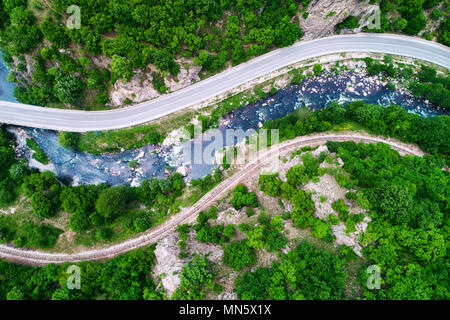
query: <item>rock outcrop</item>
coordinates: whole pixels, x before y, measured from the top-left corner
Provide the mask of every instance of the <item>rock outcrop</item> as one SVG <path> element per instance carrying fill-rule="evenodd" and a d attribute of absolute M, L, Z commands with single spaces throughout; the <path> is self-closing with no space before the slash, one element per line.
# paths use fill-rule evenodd
<path fill-rule="evenodd" d="M 308 15 L 307 19 L 300 18 L 300 26 L 306 32 L 302 40 L 311 40 L 331 35 L 335 33 L 335 27 L 347 17 L 350 15 L 360 18 L 361 27 L 355 30 L 345 30 L 341 33 L 348 33 L 359 32 L 362 27 L 367 24 L 367 19 L 378 6 L 374 5 L 370 5 L 366 2 L 361 2 L 358 0 L 343 0 L 339 1 L 331 0 L 312 0 L 307 9 Z"/>
<path fill-rule="evenodd" d="M 127 98 L 134 103 L 138 103 L 156 98 L 161 95 L 154 87 L 152 83 L 152 72 L 157 70 L 153 65 L 149 65 L 145 71 L 135 70 L 135 74 L 131 81 L 126 83 L 121 80 L 119 80 L 115 83 L 110 95 L 111 106 L 123 106 Z M 200 80 L 199 73 L 202 67 L 193 65 L 192 61 L 184 59 L 181 59 L 176 61 L 180 66 L 180 73 L 175 77 L 167 76 L 164 80 L 166 86 L 170 92 L 178 90 L 188 86 Z"/>

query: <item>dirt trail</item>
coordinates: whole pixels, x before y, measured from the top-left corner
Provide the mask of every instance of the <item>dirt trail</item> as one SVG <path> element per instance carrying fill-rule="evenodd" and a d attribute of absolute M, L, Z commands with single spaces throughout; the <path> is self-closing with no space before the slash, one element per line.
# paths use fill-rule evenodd
<path fill-rule="evenodd" d="M 416 146 L 405 144 L 394 139 L 374 136 L 368 134 L 351 132 L 336 132 L 338 133 L 317 134 L 298 137 L 292 140 L 286 141 L 275 146 L 269 150 L 263 152 L 255 159 L 243 167 L 231 177 L 224 181 L 202 197 L 196 204 L 189 208 L 183 210 L 160 225 L 150 230 L 137 238 L 127 240 L 121 243 L 102 248 L 94 249 L 73 254 L 57 253 L 48 253 L 39 251 L 20 249 L 5 245 L 0 245 L 0 258 L 10 261 L 27 264 L 38 265 L 44 265 L 52 263 L 75 262 L 82 261 L 107 259 L 132 250 L 158 241 L 170 233 L 174 231 L 175 227 L 180 224 L 189 223 L 194 222 L 199 212 L 206 209 L 216 201 L 222 198 L 232 189 L 243 180 L 254 174 L 258 174 L 260 169 L 265 168 L 270 162 L 303 146 L 314 146 L 322 144 L 328 141 L 351 141 L 369 143 L 374 143 L 383 142 L 388 144 L 402 155 L 408 154 L 422 157 L 424 153 Z"/>

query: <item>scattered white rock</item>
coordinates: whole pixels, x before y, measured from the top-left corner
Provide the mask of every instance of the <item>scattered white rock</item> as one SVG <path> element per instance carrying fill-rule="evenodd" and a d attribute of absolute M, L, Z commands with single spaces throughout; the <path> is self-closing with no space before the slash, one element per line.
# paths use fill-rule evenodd
<path fill-rule="evenodd" d="M 145 153 L 144 151 L 140 151 L 138 155 L 137 156 L 138 159 L 140 159 L 144 157 Z"/>
<path fill-rule="evenodd" d="M 176 172 L 181 174 L 183 177 L 187 176 L 187 170 L 186 166 L 181 166 L 177 168 Z"/>

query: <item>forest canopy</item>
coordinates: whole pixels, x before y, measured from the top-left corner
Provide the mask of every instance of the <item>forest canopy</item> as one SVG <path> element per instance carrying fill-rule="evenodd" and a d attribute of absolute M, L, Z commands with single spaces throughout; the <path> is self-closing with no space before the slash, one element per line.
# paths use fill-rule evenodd
<path fill-rule="evenodd" d="M 38 24 L 34 14 L 35 9 L 29 7 L 26 1 L 5 0 L 0 2 L 0 27 L 1 45 L 6 62 L 11 63 L 13 55 L 21 59 L 22 54 L 33 52 L 36 68 L 32 86 L 24 79 L 16 79 L 20 84 L 15 94 L 20 101 L 41 105 L 57 102 L 79 105 L 81 100 L 80 91 L 87 87 L 97 94 L 97 103 L 104 103 L 107 87 L 119 79 L 127 82 L 131 80 L 136 69 L 143 69 L 150 63 L 166 76 L 170 74 L 176 76 L 181 69 L 175 58 L 193 58 L 194 64 L 202 66 L 204 73 L 217 72 L 224 68 L 228 61 L 235 65 L 275 48 L 289 46 L 302 37 L 303 33 L 296 17 L 299 5 L 295 0 L 254 1 L 216 0 L 157 1 L 131 0 L 55 0 L 41 5 Z M 65 24 L 68 18 L 67 7 L 77 4 L 81 14 L 81 29 L 68 29 Z M 100 54 L 112 59 L 109 65 L 112 74 L 111 78 L 92 64 L 90 58 Z M 81 53 L 65 54 L 72 43 L 80 46 Z M 154 82 L 159 92 L 166 92 L 160 79 Z M 39 44 L 45 37 L 51 45 Z M 79 74 L 74 80 L 73 73 Z"/>

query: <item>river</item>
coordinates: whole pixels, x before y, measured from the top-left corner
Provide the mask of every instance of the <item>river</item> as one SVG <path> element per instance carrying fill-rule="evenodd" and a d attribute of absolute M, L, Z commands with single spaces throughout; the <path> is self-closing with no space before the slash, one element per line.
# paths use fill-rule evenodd
<path fill-rule="evenodd" d="M 145 146 L 141 148 L 113 154 L 105 154 L 98 156 L 81 152 L 73 152 L 60 147 L 57 142 L 58 137 L 57 132 L 46 130 L 30 128 L 23 128 L 26 134 L 33 137 L 50 158 L 51 164 L 45 167 L 33 160 L 29 161 L 31 166 L 53 171 L 62 180 L 73 185 L 107 183 L 111 185 L 125 184 L 138 185 L 141 180 L 153 177 L 162 177 L 167 176 L 167 165 L 175 169 L 182 167 L 188 180 L 203 177 L 211 172 L 217 165 L 213 163 L 209 163 L 198 165 L 184 165 L 183 160 L 183 147 L 196 143 L 200 139 L 195 139 L 185 143 L 166 146 L 158 144 Z M 331 75 L 318 78 L 314 77 L 306 78 L 301 85 L 292 85 L 253 104 L 248 105 L 234 111 L 221 120 L 219 127 L 211 132 L 211 136 L 221 133 L 225 136 L 224 132 L 228 129 L 258 129 L 265 121 L 279 118 L 301 107 L 307 107 L 313 110 L 327 106 L 330 102 L 335 101 L 345 103 L 357 100 L 363 100 L 369 103 L 387 105 L 394 103 L 399 105 L 411 112 L 427 117 L 443 114 L 445 112 L 422 101 L 414 98 L 402 90 L 389 90 L 378 81 L 360 74 L 348 72 L 337 75 Z M 7 69 L 5 65 L 0 62 L 0 100 L 15 101 L 13 94 L 13 85 L 6 81 Z M 30 151 L 24 146 L 23 136 L 20 150 L 26 158 L 30 159 Z M 137 160 L 139 165 L 136 169 L 129 168 L 128 163 L 133 160 Z M 204 151 L 211 142 L 200 142 Z M 19 129 L 12 127 L 11 130 L 17 133 Z M 239 143 L 239 138 L 233 143 Z"/>
<path fill-rule="evenodd" d="M 7 77 L 9 72 L 8 68 L 2 58 L 2 51 L 0 51 L 0 100 L 2 100 L 12 102 L 17 102 L 17 101 L 14 96 L 13 92 L 14 90 L 15 84 L 11 83 L 7 81 Z"/>

